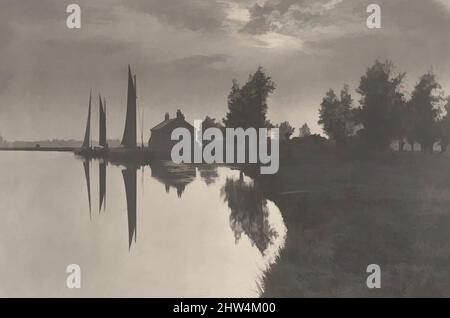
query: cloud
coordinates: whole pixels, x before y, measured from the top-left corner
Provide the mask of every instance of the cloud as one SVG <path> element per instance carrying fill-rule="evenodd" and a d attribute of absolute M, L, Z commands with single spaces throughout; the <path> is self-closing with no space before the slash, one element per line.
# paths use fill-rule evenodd
<path fill-rule="evenodd" d="M 244 1 L 235 2 L 231 1 L 223 1 L 222 4 L 224 8 L 226 16 L 228 20 L 243 23 L 247 23 L 250 19 L 250 11 L 248 10 L 248 6 L 246 2 Z"/>
<path fill-rule="evenodd" d="M 152 0 L 138 0 L 133 2 L 125 1 L 128 4 L 141 12 L 144 12 L 155 17 L 163 23 L 189 29 L 194 31 L 213 32 L 221 30 L 223 26 L 223 22 L 225 17 L 225 13 L 222 6 L 218 2 L 214 1 L 192 0 L 188 1 L 184 0 L 172 0 L 168 1 Z"/>
<path fill-rule="evenodd" d="M 266 0 L 263 2 L 259 2 L 250 7 L 250 18 L 241 30 L 242 33 L 250 35 L 261 41 L 268 35 L 288 36 L 293 38 L 297 38 L 303 43 L 302 48 L 306 53 L 313 47 L 318 48 L 325 42 L 348 38 L 358 39 L 362 36 L 370 37 L 375 34 L 388 39 L 395 37 L 399 43 L 404 40 L 409 41 L 414 45 L 418 38 L 427 41 L 434 41 L 444 35 L 450 24 L 449 10 L 443 10 L 443 1 L 450 8 L 450 2 L 442 0 L 399 0 L 393 1 L 381 0 L 377 2 L 381 7 L 382 21 L 383 27 L 379 30 L 369 30 L 366 26 L 367 13 L 365 8 L 374 1 L 367 0 Z"/>
<path fill-rule="evenodd" d="M 439 4 L 440 4 L 445 8 L 448 10 L 450 10 L 450 1 L 446 0 L 434 0 Z"/>
<path fill-rule="evenodd" d="M 181 67 L 185 70 L 193 70 L 197 71 L 202 70 L 206 68 L 215 67 L 226 62 L 230 56 L 223 54 L 214 54 L 212 55 L 196 55 L 183 58 L 168 62 L 164 63 L 166 65 L 175 68 Z"/>
<path fill-rule="evenodd" d="M 2 7 L 0 11 L 0 41 L 2 45 L 0 47 L 5 47 L 15 36 L 15 26 L 17 25 L 33 23 L 38 23 L 44 21 L 53 20 L 58 16 L 59 12 L 55 8 L 53 0 L 41 0 L 37 6 L 37 1 L 25 0 L 3 0 L 1 5 Z"/>
<path fill-rule="evenodd" d="M 368 0 L 265 0 L 262 4 L 257 2 L 250 9 L 250 19 L 241 31 L 253 34 L 261 34 L 275 31 L 283 34 L 296 35 L 306 27 L 310 30 L 315 27 L 351 25 L 356 26 L 355 31 L 365 31 L 364 28 L 367 16 L 366 7 L 374 1 Z M 387 27 L 397 27 L 405 31 L 423 29 L 439 29 L 442 22 L 449 19 L 448 11 L 441 8 L 450 8 L 450 0 L 398 0 L 394 1 L 380 0 L 376 2 L 381 6 L 383 25 Z"/>
<path fill-rule="evenodd" d="M 252 34 L 262 34 L 274 31 L 291 35 L 304 28 L 310 28 L 315 25 L 322 24 L 328 24 L 329 11 L 335 8 L 343 0 L 318 0 L 314 1 L 308 0 L 266 0 L 263 4 L 257 3 L 250 8 L 250 19 L 241 31 Z"/>

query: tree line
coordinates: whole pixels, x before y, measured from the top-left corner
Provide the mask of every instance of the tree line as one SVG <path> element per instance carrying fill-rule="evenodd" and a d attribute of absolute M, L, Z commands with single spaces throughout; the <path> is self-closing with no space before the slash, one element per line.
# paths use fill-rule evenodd
<path fill-rule="evenodd" d="M 354 127 L 360 125 L 359 135 L 368 146 L 375 148 L 387 148 L 394 140 L 399 142 L 399 150 L 403 150 L 405 143 L 410 143 L 412 151 L 416 142 L 421 145 L 423 151 L 432 152 L 434 143 L 440 142 L 443 151 L 445 151 L 450 141 L 450 98 L 446 97 L 432 69 L 420 77 L 411 93 L 406 92 L 403 84 L 406 73 L 394 73 L 394 64 L 390 61 L 381 62 L 377 60 L 366 72 L 361 78 L 356 92 L 361 96 L 358 105 L 354 106 L 348 85 L 344 85 L 339 97 L 332 89 L 328 91 L 322 101 L 319 111 L 319 121 L 328 137 L 338 144 L 344 143 L 351 136 L 355 134 Z"/>
<path fill-rule="evenodd" d="M 337 93 L 332 89 L 327 91 L 319 107 L 319 123 L 330 140 L 334 141 L 338 146 L 347 143 L 353 136 L 358 136 L 368 147 L 381 149 L 389 147 L 393 141 L 398 141 L 400 151 L 407 142 L 413 151 L 416 143 L 420 144 L 423 151 L 432 151 L 434 143 L 439 142 L 444 152 L 450 143 L 450 97 L 445 95 L 432 69 L 419 78 L 412 92 L 407 92 L 404 88 L 405 72 L 395 73 L 394 64 L 390 61 L 381 62 L 377 59 L 361 77 L 356 92 L 360 97 L 356 103 L 347 84 Z M 268 106 L 267 99 L 276 90 L 276 85 L 271 77 L 267 75 L 263 67 L 259 66 L 255 73 L 250 74 L 245 84 L 241 86 L 238 82 L 234 80 L 227 100 L 228 110 L 225 117 L 221 123 L 207 116 L 203 123 L 203 130 L 210 127 L 245 128 L 260 128 L 279 127 L 281 139 L 289 139 L 294 133 L 295 129 L 286 121 L 276 125 L 271 123 L 267 116 Z M 304 137 L 311 134 L 309 127 L 305 123 L 299 130 L 299 136 Z"/>

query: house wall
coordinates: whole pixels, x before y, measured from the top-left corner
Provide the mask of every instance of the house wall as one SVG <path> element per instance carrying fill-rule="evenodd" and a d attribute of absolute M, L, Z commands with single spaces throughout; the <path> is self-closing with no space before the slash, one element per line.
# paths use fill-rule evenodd
<path fill-rule="evenodd" d="M 177 128 L 182 128 L 180 127 L 187 128 L 191 133 L 192 141 L 194 137 L 194 128 L 188 123 L 184 120 L 180 119 L 172 122 L 165 126 L 155 131 L 151 131 L 151 136 L 149 140 L 149 149 L 154 152 L 160 155 L 170 156 L 171 151 L 173 147 L 178 141 L 172 141 L 171 138 L 172 131 Z"/>

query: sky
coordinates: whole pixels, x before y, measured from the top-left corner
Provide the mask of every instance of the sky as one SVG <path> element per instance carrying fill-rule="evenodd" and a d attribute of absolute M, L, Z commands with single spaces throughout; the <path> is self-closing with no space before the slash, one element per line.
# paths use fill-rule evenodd
<path fill-rule="evenodd" d="M 314 133 L 323 133 L 317 123 L 319 104 L 328 89 L 340 90 L 345 83 L 349 84 L 357 107 L 359 98 L 356 90 L 360 78 L 376 59 L 393 61 L 397 72 L 406 72 L 405 90 L 412 90 L 419 77 L 432 68 L 446 92 L 450 93 L 450 0 L 167 0 L 0 0 L 0 133 L 6 140 L 83 139 L 90 88 L 94 92 L 93 132 L 95 137 L 98 129 L 97 97 L 100 92 L 108 101 L 108 137 L 113 139 L 122 137 L 126 108 L 127 64 L 131 65 L 137 76 L 138 107 L 144 114 L 144 137 L 149 138 L 150 128 L 162 121 L 166 111 L 173 117 L 177 109 L 181 109 L 189 122 L 209 116 L 222 120 L 227 110 L 227 96 L 235 78 L 241 85 L 261 64 L 278 86 L 270 99 L 268 117 L 274 124 L 287 120 L 297 128 L 306 122 Z M 68 29 L 66 25 L 66 8 L 71 2 L 81 6 L 81 29 Z M 382 29 L 368 29 L 366 7 L 372 3 L 381 5 Z"/>

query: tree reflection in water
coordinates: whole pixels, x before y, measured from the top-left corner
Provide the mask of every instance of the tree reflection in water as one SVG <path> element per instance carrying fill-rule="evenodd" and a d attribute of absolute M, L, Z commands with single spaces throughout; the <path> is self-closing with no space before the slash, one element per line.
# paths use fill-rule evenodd
<path fill-rule="evenodd" d="M 252 244 L 256 246 L 263 256 L 266 250 L 271 243 L 278 237 L 278 233 L 271 226 L 268 219 L 269 211 L 267 207 L 267 203 L 262 194 L 257 182 L 255 181 L 245 182 L 242 171 L 238 180 L 228 178 L 221 190 L 221 194 L 231 211 L 230 218 L 230 225 L 234 233 L 236 244 L 241 239 L 242 233 L 245 233 L 250 240 Z"/>

